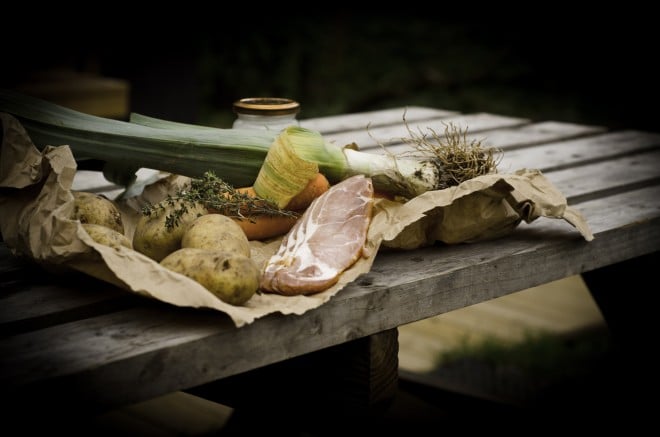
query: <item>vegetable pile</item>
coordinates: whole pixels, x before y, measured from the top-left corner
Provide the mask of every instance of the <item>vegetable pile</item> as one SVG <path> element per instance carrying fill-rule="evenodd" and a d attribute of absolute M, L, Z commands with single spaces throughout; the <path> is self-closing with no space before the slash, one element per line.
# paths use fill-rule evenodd
<path fill-rule="evenodd" d="M 0 90 L 0 112 L 10 113 L 20 121 L 36 146 L 43 150 L 47 145 L 68 144 L 76 160 L 95 159 L 105 162 L 104 176 L 113 182 L 129 186 L 139 168 L 151 168 L 190 178 L 189 183 L 160 202 L 145 206 L 130 238 L 125 233 L 120 215 L 110 200 L 88 193 L 75 193 L 76 207 L 72 219 L 80 221 L 91 238 L 98 243 L 120 250 L 135 250 L 170 270 L 193 279 L 223 301 L 232 305 L 244 305 L 259 289 L 262 267 L 251 258 L 249 241 L 269 239 L 287 234 L 310 206 L 333 187 L 358 175 L 367 177 L 376 195 L 403 202 L 428 191 L 447 188 L 480 175 L 496 173 L 497 150 L 482 148 L 478 141 L 468 141 L 465 132 L 449 125 L 442 135 L 432 130 L 426 133 L 408 128 L 409 137 L 401 140 L 411 145 L 413 150 L 405 155 L 396 156 L 388 152 L 378 155 L 362 152 L 353 144 L 342 147 L 326 141 L 320 133 L 293 125 L 280 132 L 214 128 L 170 122 L 133 113 L 129 122 L 95 117 L 16 93 Z"/>

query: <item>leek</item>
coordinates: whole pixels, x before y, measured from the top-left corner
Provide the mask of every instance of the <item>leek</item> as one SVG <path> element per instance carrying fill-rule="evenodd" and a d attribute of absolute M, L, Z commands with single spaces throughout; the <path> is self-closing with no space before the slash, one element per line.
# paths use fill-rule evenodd
<path fill-rule="evenodd" d="M 411 198 L 426 191 L 443 188 L 462 182 L 452 175 L 457 174 L 464 179 L 495 170 L 491 150 L 485 151 L 476 144 L 466 144 L 456 132 L 449 132 L 450 145 L 454 148 L 441 160 L 437 151 L 444 149 L 443 144 L 430 146 L 425 136 L 412 138 L 412 142 L 422 142 L 426 153 L 417 156 L 405 157 L 390 154 L 378 155 L 359 151 L 356 146 L 339 146 L 324 140 L 320 133 L 293 125 L 278 133 L 265 130 L 223 129 L 179 123 L 133 114 L 129 122 L 108 119 L 85 114 L 37 99 L 12 92 L 0 90 L 0 111 L 8 112 L 19 119 L 37 147 L 69 144 L 76 159 L 92 158 L 104 161 L 115 166 L 150 168 L 200 179 L 207 172 L 212 172 L 234 187 L 250 186 L 255 183 L 271 146 L 277 138 L 291 146 L 299 158 L 315 164 L 332 184 L 360 173 L 372 178 L 376 191 Z M 466 164 L 477 163 L 476 170 L 466 169 Z M 434 139 L 441 141 L 441 136 L 432 131 Z"/>
<path fill-rule="evenodd" d="M 38 99 L 10 91 L 0 90 L 0 111 L 9 113 L 19 120 L 37 148 L 42 149 L 48 145 L 69 145 L 76 160 L 93 159 L 101 160 L 115 167 L 138 168 L 149 168 L 201 179 L 206 171 L 211 171 L 223 178 L 229 184 L 238 187 L 251 185 L 255 179 L 271 144 L 277 136 L 275 132 L 251 130 L 186 128 L 171 130 L 150 127 L 128 122 L 89 115 Z M 111 180 L 120 183 L 124 181 Z"/>
<path fill-rule="evenodd" d="M 353 175 L 362 174 L 371 178 L 377 191 L 406 198 L 411 198 L 427 191 L 447 188 L 479 175 L 496 172 L 497 156 L 498 150 L 491 148 L 485 150 L 477 140 L 468 141 L 466 133 L 451 125 L 445 127 L 444 136 L 429 128 L 429 134 L 419 134 L 408 128 L 409 137 L 400 139 L 411 146 L 413 151 L 410 157 L 397 156 L 387 153 L 381 155 L 359 151 L 357 146 L 352 144 L 341 147 L 325 140 L 320 133 L 297 126 L 286 127 L 277 138 L 287 137 L 285 142 L 294 148 L 298 156 L 310 162 L 318 164 L 319 169 L 331 183 L 336 183 Z M 130 118 L 131 122 L 163 129 L 201 129 L 220 132 L 217 128 L 178 123 L 133 113 Z M 273 199 L 271 193 L 256 191 L 263 197 Z"/>

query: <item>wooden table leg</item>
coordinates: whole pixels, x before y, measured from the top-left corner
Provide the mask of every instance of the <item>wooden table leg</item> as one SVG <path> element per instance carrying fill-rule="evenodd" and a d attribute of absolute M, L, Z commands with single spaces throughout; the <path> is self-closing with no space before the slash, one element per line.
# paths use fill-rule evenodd
<path fill-rule="evenodd" d="M 308 430 L 318 428 L 326 430 L 335 426 L 345 428 L 346 423 L 367 424 L 386 411 L 395 396 L 398 386 L 398 332 L 396 328 L 387 331 L 241 374 L 189 390 L 193 394 L 233 407 L 235 410 L 229 425 L 246 429 L 291 430 L 297 427 Z"/>

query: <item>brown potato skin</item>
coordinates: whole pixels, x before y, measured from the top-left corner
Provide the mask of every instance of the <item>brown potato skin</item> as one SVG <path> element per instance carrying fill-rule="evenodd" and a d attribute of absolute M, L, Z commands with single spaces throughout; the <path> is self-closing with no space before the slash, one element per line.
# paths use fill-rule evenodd
<path fill-rule="evenodd" d="M 181 248 L 164 258 L 160 263 L 165 268 L 184 275 L 197 282 L 223 301 L 232 305 L 244 305 L 258 290 L 260 278 L 260 271 L 257 265 L 252 259 L 240 254 L 235 254 L 214 250 L 194 248 Z"/>
<path fill-rule="evenodd" d="M 133 249 L 131 240 L 129 238 L 113 229 L 101 225 L 89 223 L 82 224 L 82 225 L 89 235 L 95 242 L 117 249 L 121 246 L 131 249 Z"/>
<path fill-rule="evenodd" d="M 238 224 L 233 219 L 221 214 L 210 213 L 197 218 L 190 223 L 184 233 L 181 243 L 181 248 L 196 248 L 218 250 L 226 252 L 239 254 L 250 257 L 250 245 L 246 235 Z"/>
<path fill-rule="evenodd" d="M 118 232 L 124 234 L 125 230 L 121 214 L 116 205 L 109 199 L 103 195 L 81 191 L 73 191 L 74 203 L 73 220 L 79 220 L 83 224 L 96 224 L 105 226 Z"/>
<path fill-rule="evenodd" d="M 188 224 L 200 216 L 208 212 L 203 205 L 197 204 L 193 206 L 187 205 L 188 211 L 180 217 L 178 224 L 170 229 L 166 225 L 167 216 L 171 214 L 174 209 L 180 206 L 180 202 L 170 206 L 165 200 L 158 205 L 163 208 L 156 208 L 150 216 L 143 215 L 137 222 L 132 242 L 135 250 L 159 262 L 168 255 L 176 250 L 181 248 L 181 241 Z"/>

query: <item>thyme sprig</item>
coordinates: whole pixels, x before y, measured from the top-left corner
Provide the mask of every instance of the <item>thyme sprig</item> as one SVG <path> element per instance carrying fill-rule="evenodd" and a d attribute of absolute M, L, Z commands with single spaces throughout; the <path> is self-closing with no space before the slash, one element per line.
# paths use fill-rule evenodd
<path fill-rule="evenodd" d="M 222 214 L 235 219 L 256 222 L 255 217 L 262 215 L 293 217 L 300 216 L 296 212 L 280 208 L 269 200 L 253 196 L 238 190 L 217 176 L 212 171 L 206 171 L 201 178 L 194 178 L 190 180 L 190 184 L 178 189 L 175 194 L 167 196 L 164 201 L 157 204 L 148 203 L 142 209 L 143 215 L 148 216 L 169 212 L 165 220 L 165 224 L 168 229 L 178 226 L 182 217 L 188 212 L 189 208 L 200 203 L 210 211 Z"/>

